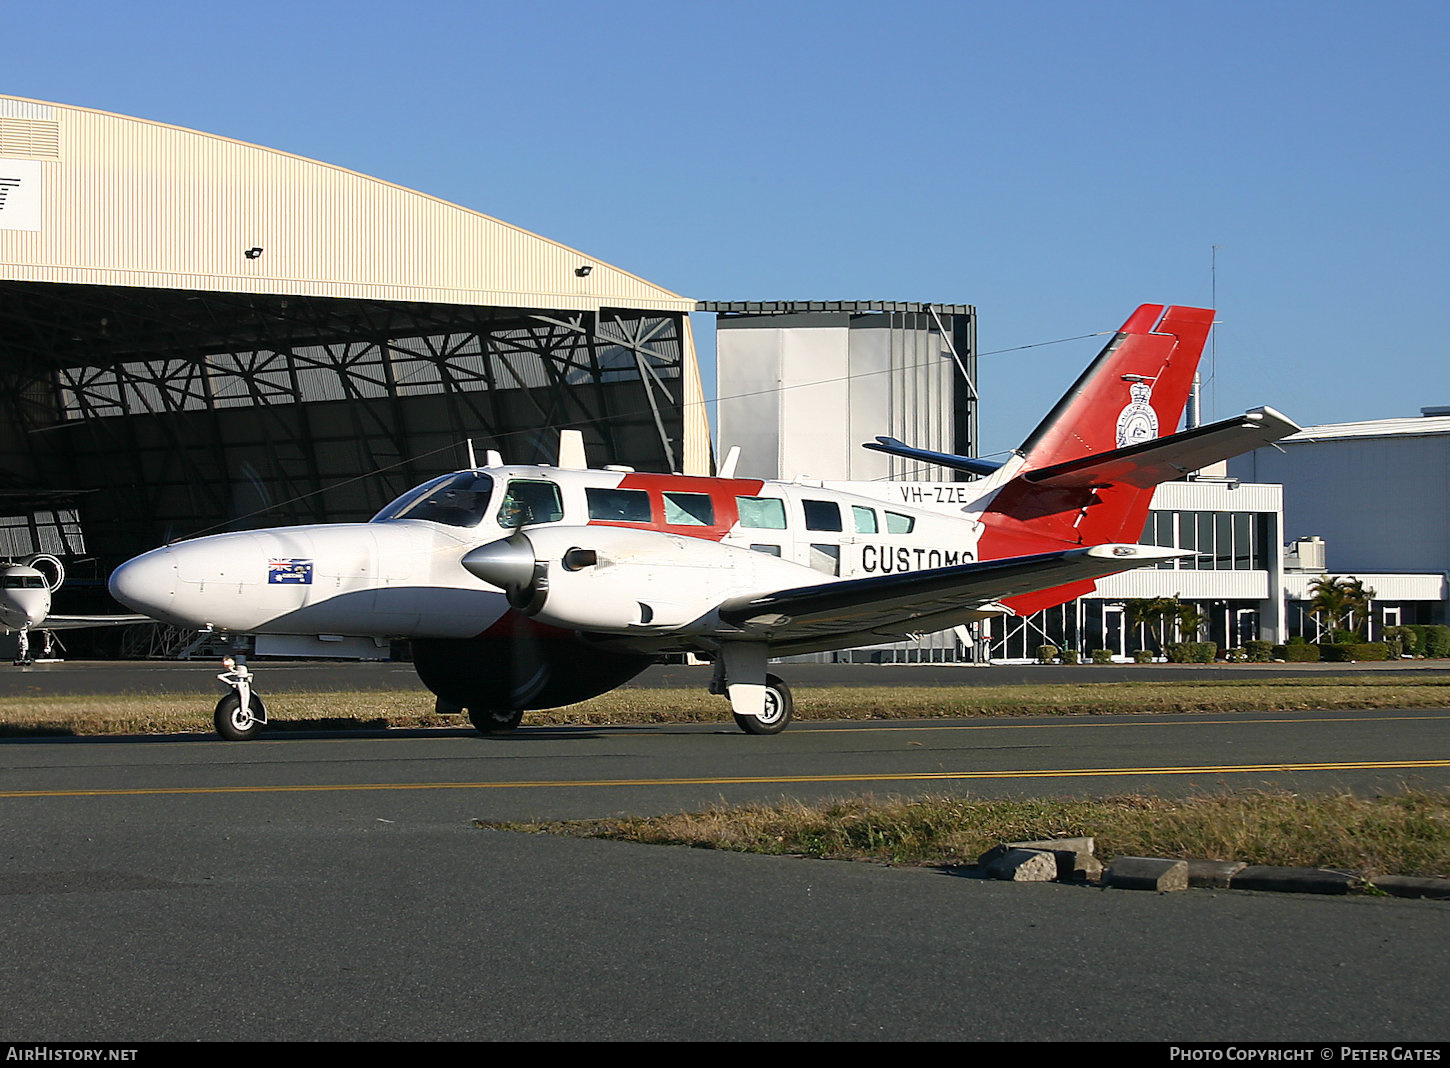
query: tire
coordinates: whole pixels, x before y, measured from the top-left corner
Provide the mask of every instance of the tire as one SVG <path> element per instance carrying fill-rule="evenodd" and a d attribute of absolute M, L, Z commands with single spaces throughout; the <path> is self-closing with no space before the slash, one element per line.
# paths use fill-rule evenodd
<path fill-rule="evenodd" d="M 256 692 L 250 695 L 248 710 L 242 710 L 239 695 L 234 691 L 221 698 L 216 707 L 214 717 L 216 731 L 224 739 L 230 741 L 243 741 L 255 738 L 263 728 L 264 705 Z"/>
<path fill-rule="evenodd" d="M 790 723 L 793 712 L 793 702 L 790 690 L 783 680 L 772 674 L 767 674 L 765 683 L 766 687 L 764 714 L 760 717 L 733 713 L 736 724 L 744 733 L 756 735 L 770 735 L 780 733 Z"/>
<path fill-rule="evenodd" d="M 468 708 L 467 713 L 470 721 L 479 732 L 486 735 L 505 734 L 513 731 L 520 725 L 524 710 L 482 709 Z"/>

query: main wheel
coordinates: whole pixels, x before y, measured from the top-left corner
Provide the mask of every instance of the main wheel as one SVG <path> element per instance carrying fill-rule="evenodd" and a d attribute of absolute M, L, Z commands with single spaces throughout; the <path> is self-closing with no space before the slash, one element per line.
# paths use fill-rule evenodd
<path fill-rule="evenodd" d="M 524 710 L 482 709 L 468 708 L 468 717 L 475 728 L 483 734 L 499 734 L 511 732 L 519 726 Z"/>
<path fill-rule="evenodd" d="M 243 709 L 238 694 L 234 691 L 222 697 L 215 708 L 214 721 L 217 732 L 224 739 L 231 741 L 240 741 L 252 739 L 263 729 L 264 707 L 260 697 L 255 693 L 251 693 L 248 708 Z"/>
<path fill-rule="evenodd" d="M 792 718 L 793 704 L 790 689 L 782 679 L 769 673 L 766 677 L 764 707 L 761 717 L 733 713 L 736 724 L 745 733 L 759 735 L 775 734 L 783 731 Z"/>

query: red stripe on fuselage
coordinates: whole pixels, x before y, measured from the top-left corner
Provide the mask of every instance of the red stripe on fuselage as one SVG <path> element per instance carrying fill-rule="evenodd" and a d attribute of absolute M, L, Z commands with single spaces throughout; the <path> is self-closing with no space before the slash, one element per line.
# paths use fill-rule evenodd
<path fill-rule="evenodd" d="M 647 529 L 718 542 L 726 536 L 738 521 L 737 496 L 757 496 L 764 485 L 764 481 L 755 479 L 730 479 L 650 473 L 629 473 L 619 483 L 618 489 L 643 490 L 649 494 L 651 511 L 655 521 L 647 524 L 590 519 L 590 525 L 607 525 L 638 529 Z M 665 522 L 665 505 L 663 496 L 665 492 L 708 495 L 711 501 L 713 522 L 707 525 L 689 524 L 669 524 Z"/>

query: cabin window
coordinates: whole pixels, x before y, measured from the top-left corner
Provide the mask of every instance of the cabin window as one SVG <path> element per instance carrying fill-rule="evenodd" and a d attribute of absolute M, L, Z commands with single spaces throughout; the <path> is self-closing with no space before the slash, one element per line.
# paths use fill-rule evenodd
<path fill-rule="evenodd" d="M 802 500 L 807 529 L 821 531 L 839 531 L 843 529 L 839 506 L 833 501 Z"/>
<path fill-rule="evenodd" d="M 435 479 L 418 487 L 394 501 L 375 516 L 373 521 L 404 518 L 425 520 L 460 527 L 473 527 L 483 519 L 493 492 L 493 481 L 490 476 L 471 472 L 459 472 Z"/>
<path fill-rule="evenodd" d="M 713 504 L 708 494 L 682 493 L 671 493 L 667 492 L 663 494 L 665 510 L 665 525 L 685 525 L 714 526 Z"/>
<path fill-rule="evenodd" d="M 592 487 L 586 489 L 589 519 L 613 522 L 648 523 L 653 522 L 648 494 L 642 490 L 629 490 Z"/>
<path fill-rule="evenodd" d="M 784 501 L 780 498 L 764 497 L 736 496 L 740 527 L 757 529 L 786 529 L 787 523 Z"/>
<path fill-rule="evenodd" d="M 498 524 L 504 529 L 560 521 L 563 517 L 563 507 L 559 487 L 554 483 L 547 481 L 513 480 L 509 484 L 497 517 Z"/>
<path fill-rule="evenodd" d="M 780 545 L 770 544 L 758 544 L 752 543 L 749 547 L 753 551 L 779 558 L 782 554 L 782 550 Z"/>
<path fill-rule="evenodd" d="M 877 517 L 874 509 L 867 507 L 853 505 L 852 510 L 854 521 L 855 533 L 878 533 Z"/>
<path fill-rule="evenodd" d="M 914 528 L 915 521 L 914 517 L 898 513 L 886 511 L 888 533 L 896 533 L 900 534 L 911 533 Z"/>

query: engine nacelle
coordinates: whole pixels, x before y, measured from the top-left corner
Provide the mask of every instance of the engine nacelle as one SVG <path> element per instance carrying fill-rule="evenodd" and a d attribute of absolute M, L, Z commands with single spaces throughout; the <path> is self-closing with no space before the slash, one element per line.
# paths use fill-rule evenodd
<path fill-rule="evenodd" d="M 50 591 L 54 592 L 63 584 L 66 572 L 62 561 L 57 557 L 48 553 L 34 553 L 18 561 L 21 565 L 33 568 L 41 573 Z"/>
<path fill-rule="evenodd" d="M 736 546 L 654 531 L 601 526 L 537 527 L 473 550 L 463 557 L 463 566 L 479 578 L 506 591 L 513 607 L 543 623 L 574 630 L 611 632 L 674 631 L 700 621 L 703 629 L 713 629 L 714 623 L 705 619 L 724 599 L 757 591 L 818 584 L 829 579 L 807 567 Z"/>

